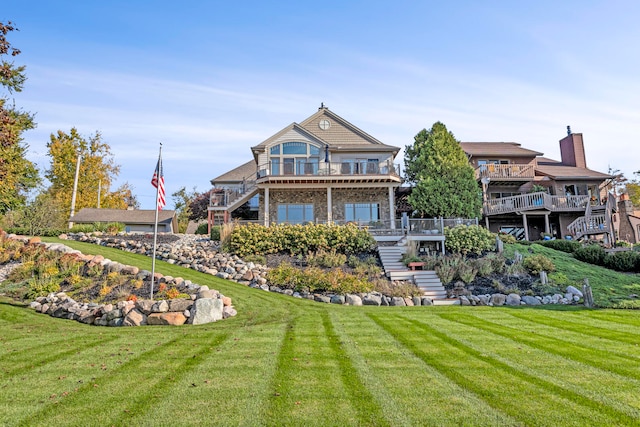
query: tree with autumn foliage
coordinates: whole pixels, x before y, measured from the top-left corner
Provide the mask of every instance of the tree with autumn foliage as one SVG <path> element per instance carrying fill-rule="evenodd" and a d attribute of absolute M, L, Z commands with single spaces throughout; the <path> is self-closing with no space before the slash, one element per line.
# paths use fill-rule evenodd
<path fill-rule="evenodd" d="M 436 122 L 429 130 L 424 129 L 415 136 L 413 145 L 405 146 L 405 169 L 406 181 L 414 185 L 408 201 L 420 217 L 443 217 L 447 218 L 458 217 L 474 218 L 480 216 L 482 200 L 478 185 L 475 179 L 474 172 L 459 143 L 442 122 Z"/>
<path fill-rule="evenodd" d="M 26 79 L 24 66 L 17 66 L 11 61 L 6 60 L 5 56 L 15 57 L 20 54 L 20 50 L 12 47 L 6 37 L 10 32 L 18 30 L 9 20 L 6 24 L 0 22 L 0 84 L 0 88 L 8 93 L 0 96 L 0 215 L 24 206 L 28 192 L 37 186 L 40 180 L 38 172 L 34 164 L 26 159 L 27 146 L 22 136 L 24 132 L 35 127 L 32 115 L 17 108 L 14 101 L 8 97 L 14 93 L 21 92 Z"/>
<path fill-rule="evenodd" d="M 75 209 L 77 211 L 85 207 L 95 207 L 119 209 L 125 209 L 133 203 L 135 207 L 138 203 L 131 191 L 131 187 L 126 183 L 114 192 L 109 191 L 111 185 L 119 173 L 120 167 L 115 162 L 109 145 L 104 142 L 99 132 L 86 138 L 79 134 L 76 128 L 72 128 L 68 134 L 60 130 L 50 136 L 50 140 L 47 144 L 51 164 L 45 175 L 52 185 L 47 189 L 50 194 L 60 205 L 65 206 L 69 215 L 78 154 L 80 157 L 80 166 Z M 100 203 L 98 203 L 98 196 L 100 192 Z"/>

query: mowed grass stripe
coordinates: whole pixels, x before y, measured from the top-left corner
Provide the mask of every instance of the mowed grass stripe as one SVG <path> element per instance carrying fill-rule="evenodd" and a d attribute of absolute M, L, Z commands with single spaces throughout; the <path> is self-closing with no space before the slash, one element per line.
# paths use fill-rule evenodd
<path fill-rule="evenodd" d="M 331 313 L 336 332 L 342 340 L 344 349 L 360 377 L 363 384 L 379 403 L 390 423 L 395 426 L 421 425 L 426 426 L 462 425 L 469 424 L 469 414 L 473 414 L 473 426 L 520 425 L 520 422 L 491 407 L 472 393 L 454 383 L 409 351 L 391 335 L 359 309 L 347 309 L 339 312 L 335 311 Z M 392 317 L 385 317 L 385 320 L 392 323 L 398 321 Z"/>
<path fill-rule="evenodd" d="M 277 353 L 285 333 L 286 323 L 282 323 L 247 327 L 232 331 L 228 339 L 208 354 L 202 362 L 192 368 L 188 374 L 175 381 L 173 386 L 153 408 L 129 419 L 129 425 L 165 425 L 167 420 L 174 420 L 177 407 L 180 413 L 180 425 L 258 425 L 264 422 L 265 418 L 264 412 L 269 403 L 273 375 L 276 369 Z"/>
<path fill-rule="evenodd" d="M 368 424 L 360 419 L 361 414 L 357 408 L 365 403 L 359 400 L 353 402 L 348 386 L 343 379 L 342 362 L 338 360 L 339 355 L 335 353 L 335 343 L 332 343 L 331 329 L 327 330 L 325 306 L 317 306 L 305 311 L 304 315 L 300 315 L 289 321 L 279 354 L 276 371 L 273 379 L 271 400 L 269 409 L 265 412 L 267 425 L 288 425 L 292 426 L 311 425 L 339 425 Z"/>
<path fill-rule="evenodd" d="M 630 357 L 625 357 L 609 353 L 604 353 L 600 350 L 595 350 L 589 347 L 572 343 L 559 339 L 537 334 L 528 333 L 520 329 L 499 324 L 464 313 L 444 313 L 439 316 L 450 322 L 462 324 L 475 329 L 484 331 L 507 338 L 512 341 L 556 355 L 566 359 L 592 366 L 608 372 L 613 372 L 623 377 L 630 377 L 640 381 L 640 366 L 637 359 Z M 585 336 L 585 341 L 589 341 Z"/>
<path fill-rule="evenodd" d="M 228 338 L 228 333 L 217 333 L 204 343 L 196 336 L 185 335 L 179 336 L 143 353 L 113 370 L 104 371 L 104 374 L 85 384 L 73 393 L 27 418 L 22 420 L 19 425 L 29 426 L 49 423 L 53 425 L 65 425 L 67 420 L 80 410 L 87 412 L 93 425 L 123 425 L 130 416 L 153 411 L 153 405 L 158 405 L 162 401 L 164 394 L 174 386 L 176 381 L 186 374 L 195 365 L 201 362 L 210 351 Z M 123 388 L 123 383 L 130 386 Z"/>
<path fill-rule="evenodd" d="M 572 353 L 580 354 L 590 350 L 566 346 L 559 340 L 545 345 L 538 345 L 538 337 L 534 335 L 521 340 L 522 332 L 514 329 L 497 327 L 485 321 L 481 322 L 473 316 L 458 313 L 439 316 L 440 320 L 431 321 L 430 326 L 441 329 L 449 328 L 445 331 L 452 337 L 477 350 L 481 350 L 489 356 L 521 372 L 532 373 L 544 380 L 583 396 L 587 399 L 609 406 L 615 410 L 623 412 L 640 421 L 640 402 L 637 398 L 637 392 L 640 388 L 640 380 L 625 374 L 618 375 L 610 368 L 621 362 L 617 360 L 608 360 L 608 355 L 601 351 L 599 355 L 594 354 L 586 361 L 571 357 Z M 626 361 L 628 370 L 638 374 L 637 364 Z M 470 329 L 451 327 L 451 323 L 467 326 Z M 564 353 L 557 354 L 553 347 L 566 349 Z M 490 333 L 478 333 L 478 331 Z"/>
<path fill-rule="evenodd" d="M 618 329 L 610 329 L 600 326 L 596 326 L 588 316 L 581 318 L 581 322 L 570 321 L 566 318 L 560 317 L 555 317 L 555 313 L 532 311 L 523 312 L 519 310 L 514 310 L 508 314 L 520 319 L 555 327 L 561 327 L 563 329 L 583 334 L 589 336 L 593 336 L 608 340 L 634 345 L 640 343 L 640 333 L 628 331 L 621 331 Z"/>
<path fill-rule="evenodd" d="M 635 310 L 619 310 L 615 311 L 611 310 L 594 310 L 588 312 L 588 317 L 599 320 L 620 325 L 627 325 L 636 328 L 640 328 L 640 318 Z M 583 316 L 578 319 L 582 320 Z"/>
<path fill-rule="evenodd" d="M 512 313 L 530 313 L 533 317 L 540 309 L 519 309 L 515 310 L 509 309 L 501 310 L 488 307 L 483 308 L 476 307 L 466 312 L 478 318 L 478 322 L 487 321 L 493 322 L 496 324 L 518 330 L 522 333 L 526 333 L 544 336 L 551 338 L 578 345 L 599 353 L 603 353 L 603 347 L 607 347 L 605 352 L 622 358 L 640 363 L 640 349 L 636 346 L 628 343 L 606 339 L 601 337 L 594 337 L 588 334 L 565 329 L 563 327 L 564 322 L 560 319 L 548 324 L 543 324 L 533 320 L 529 320 L 529 316 L 513 316 Z"/>
<path fill-rule="evenodd" d="M 494 408 L 503 411 L 528 425 L 635 425 L 637 420 L 622 412 L 609 407 L 605 407 L 578 394 L 527 373 L 522 372 L 463 343 L 436 328 L 430 326 L 423 321 L 402 317 L 392 324 L 381 319 L 379 315 L 369 315 L 425 362 L 432 366 L 462 387 L 473 392 Z M 564 411 L 549 413 L 548 408 L 561 407 Z M 459 325 L 452 326 L 459 329 Z"/>

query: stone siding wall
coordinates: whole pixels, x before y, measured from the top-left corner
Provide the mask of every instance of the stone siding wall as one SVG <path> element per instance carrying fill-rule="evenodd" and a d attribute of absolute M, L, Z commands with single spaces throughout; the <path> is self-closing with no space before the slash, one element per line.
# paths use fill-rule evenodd
<path fill-rule="evenodd" d="M 326 189 L 294 189 L 279 190 L 270 189 L 269 208 L 270 223 L 273 224 L 277 223 L 277 214 L 278 204 L 313 204 L 314 210 L 314 220 L 318 222 L 327 222 L 327 193 Z M 334 221 L 343 221 L 345 218 L 345 203 L 378 203 L 380 207 L 380 214 L 381 220 L 388 220 L 390 215 L 390 209 L 388 193 L 388 189 L 386 188 L 374 188 L 332 189 L 332 213 Z M 264 221 L 264 194 L 261 194 L 260 199 L 259 216 L 259 220 Z"/>

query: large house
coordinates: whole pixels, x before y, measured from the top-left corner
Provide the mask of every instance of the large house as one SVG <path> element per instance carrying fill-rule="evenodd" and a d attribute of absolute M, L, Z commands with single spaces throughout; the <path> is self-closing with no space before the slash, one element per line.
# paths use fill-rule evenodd
<path fill-rule="evenodd" d="M 321 105 L 317 112 L 300 123 L 293 123 L 252 148 L 252 160 L 212 180 L 213 189 L 209 211 L 209 224 L 220 221 L 228 221 L 232 213 L 241 207 L 257 213 L 257 220 L 265 225 L 284 223 L 294 224 L 312 222 L 318 223 L 329 222 L 339 223 L 350 222 L 385 224 L 390 228 L 395 228 L 395 190 L 401 183 L 398 166 L 393 162 L 400 148 L 385 144 Z"/>
<path fill-rule="evenodd" d="M 545 158 L 541 152 L 524 148 L 520 144 L 511 142 L 462 142 L 461 146 L 475 170 L 477 179 L 482 189 L 483 199 L 483 214 L 486 227 L 495 232 L 503 231 L 525 240 L 537 240 L 545 233 L 558 238 L 569 236 L 576 238 L 603 235 L 612 242 L 612 217 L 614 200 L 608 200 L 607 184 L 612 176 L 592 170 L 587 167 L 582 134 L 573 132 L 568 128 L 567 136 L 560 141 L 560 161 Z"/>

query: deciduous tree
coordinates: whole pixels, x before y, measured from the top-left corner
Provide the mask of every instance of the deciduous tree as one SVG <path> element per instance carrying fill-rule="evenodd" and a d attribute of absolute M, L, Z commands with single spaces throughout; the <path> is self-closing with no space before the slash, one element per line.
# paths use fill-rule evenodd
<path fill-rule="evenodd" d="M 69 214 L 78 154 L 81 156 L 79 177 L 75 208 L 76 212 L 84 207 L 97 207 L 99 187 L 101 196 L 100 208 L 126 208 L 132 197 L 129 185 L 121 187 L 113 193 L 109 193 L 109 188 L 117 176 L 120 168 L 115 162 L 109 145 L 102 140 L 102 135 L 98 131 L 87 139 L 79 134 L 76 128 L 72 128 L 68 134 L 60 130 L 55 134 L 51 134 L 48 144 L 48 155 L 51 159 L 51 165 L 44 175 L 51 183 L 48 191 L 61 205 L 66 207 Z"/>
<path fill-rule="evenodd" d="M 177 192 L 172 193 L 172 197 L 177 218 L 179 233 L 185 233 L 188 225 L 191 213 L 191 204 L 197 194 L 195 187 L 190 193 L 189 193 L 183 185 Z"/>
<path fill-rule="evenodd" d="M 9 93 L 0 97 L 0 214 L 24 206 L 28 191 L 36 187 L 39 182 L 38 172 L 34 164 L 25 158 L 28 147 L 24 142 L 22 135 L 25 131 L 35 127 L 32 115 L 18 109 L 8 96 L 16 92 L 21 92 L 26 79 L 24 66 L 17 66 L 12 62 L 4 59 L 6 55 L 14 57 L 20 54 L 20 50 L 13 47 L 6 38 L 7 34 L 18 29 L 10 21 L 5 24 L 0 21 L 0 82 L 0 86 Z"/>
<path fill-rule="evenodd" d="M 418 216 L 427 217 L 467 217 L 471 218 L 480 216 L 482 200 L 478 185 L 475 179 L 473 168 L 469 163 L 459 143 L 442 122 L 436 122 L 429 130 L 424 129 L 415 136 L 413 145 L 405 146 L 405 173 L 407 181 L 415 185 L 408 200 Z"/>

